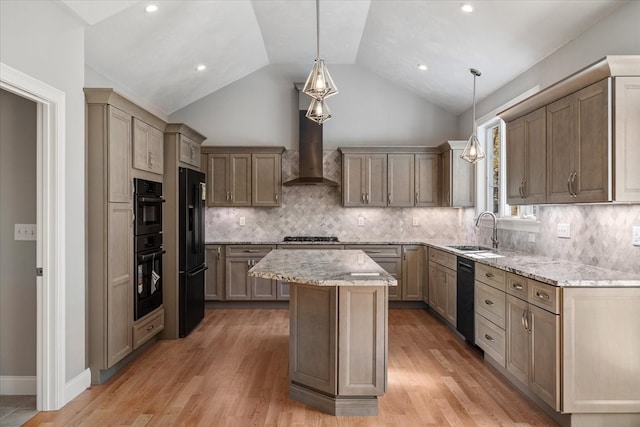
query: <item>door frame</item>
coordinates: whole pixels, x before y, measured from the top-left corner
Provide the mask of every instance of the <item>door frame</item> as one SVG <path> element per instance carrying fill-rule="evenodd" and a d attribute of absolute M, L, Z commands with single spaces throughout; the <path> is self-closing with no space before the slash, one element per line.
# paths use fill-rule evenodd
<path fill-rule="evenodd" d="M 33 77 L 0 62 L 0 88 L 35 102 L 37 106 L 37 267 L 42 267 L 44 274 L 36 279 L 37 293 L 37 330 L 36 405 L 38 410 L 57 410 L 65 404 L 65 351 L 66 347 L 65 332 L 65 285 L 66 281 L 65 258 L 65 183 L 65 124 L 66 100 L 65 93 Z"/>

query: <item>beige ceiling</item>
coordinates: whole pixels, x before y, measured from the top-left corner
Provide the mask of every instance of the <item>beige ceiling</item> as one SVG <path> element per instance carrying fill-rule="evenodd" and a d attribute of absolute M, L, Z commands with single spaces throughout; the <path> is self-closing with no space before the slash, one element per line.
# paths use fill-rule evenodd
<path fill-rule="evenodd" d="M 320 0 L 321 55 L 328 64 L 357 64 L 386 78 L 457 115 L 470 107 L 473 80 L 468 68 L 477 68 L 483 73 L 478 82 L 478 99 L 494 91 L 580 34 L 628 1 L 624 0 L 499 0 L 469 1 L 476 9 L 469 15 L 460 10 L 461 0 L 420 1 L 398 0 Z M 313 64 L 316 48 L 315 2 L 311 0 L 240 0 L 154 1 L 160 7 L 156 13 L 146 13 L 144 9 L 151 1 L 62 0 L 65 4 L 87 23 L 85 46 L 87 65 L 141 99 L 169 114 L 269 64 Z M 205 64 L 208 68 L 203 73 L 195 70 L 197 64 Z M 427 64 L 428 71 L 418 71 L 418 63 Z"/>

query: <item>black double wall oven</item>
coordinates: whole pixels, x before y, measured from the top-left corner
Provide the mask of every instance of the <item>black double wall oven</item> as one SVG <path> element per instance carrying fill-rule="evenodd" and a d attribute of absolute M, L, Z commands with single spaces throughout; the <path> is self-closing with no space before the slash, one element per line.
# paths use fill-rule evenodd
<path fill-rule="evenodd" d="M 163 274 L 162 261 L 165 252 L 163 248 L 162 219 L 162 209 L 164 201 L 162 194 L 162 183 L 137 178 L 134 179 L 135 193 L 134 208 L 135 212 L 134 227 L 134 320 L 138 320 L 162 305 L 162 278 Z"/>

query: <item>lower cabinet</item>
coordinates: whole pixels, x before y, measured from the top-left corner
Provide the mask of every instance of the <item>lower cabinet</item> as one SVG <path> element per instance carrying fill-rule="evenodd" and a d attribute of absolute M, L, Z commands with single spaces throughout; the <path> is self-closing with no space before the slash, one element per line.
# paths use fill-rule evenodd
<path fill-rule="evenodd" d="M 226 256 L 225 265 L 226 273 L 225 300 L 276 300 L 276 280 L 251 277 L 248 276 L 248 270 L 270 251 L 276 247 L 273 245 L 230 245 L 226 247 Z"/>
<path fill-rule="evenodd" d="M 429 279 L 428 294 L 429 305 L 452 325 L 456 327 L 457 321 L 457 283 L 456 264 L 457 256 L 434 248 L 429 248 L 429 268 L 428 275 Z"/>
<path fill-rule="evenodd" d="M 205 272 L 205 300 L 214 301 L 224 300 L 224 282 L 224 247 L 221 245 L 205 245 L 206 260 L 206 264 L 208 268 Z"/>
<path fill-rule="evenodd" d="M 423 256 L 423 247 L 420 245 L 402 245 L 402 251 L 403 255 L 402 262 L 402 275 L 403 279 L 401 287 L 402 291 L 402 301 L 421 301 L 423 298 Z"/>
<path fill-rule="evenodd" d="M 506 297 L 505 293 L 506 277 L 504 271 L 482 264 L 476 263 L 475 270 L 474 299 L 475 323 L 475 342 L 487 355 L 503 368 L 505 367 L 505 352 L 507 337 L 506 322 Z"/>
<path fill-rule="evenodd" d="M 397 286 L 392 286 L 388 287 L 388 300 L 393 301 L 399 301 L 404 300 L 403 286 L 404 280 L 403 274 L 405 270 L 404 265 L 403 246 L 397 245 L 346 245 L 344 249 L 361 250 L 397 280 Z"/>

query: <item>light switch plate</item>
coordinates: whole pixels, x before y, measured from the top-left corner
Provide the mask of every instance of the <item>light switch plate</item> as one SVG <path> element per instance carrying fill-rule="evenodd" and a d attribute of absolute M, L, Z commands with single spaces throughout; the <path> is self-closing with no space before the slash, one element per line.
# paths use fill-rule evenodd
<path fill-rule="evenodd" d="M 413 226 L 417 226 L 419 225 L 419 221 L 418 217 L 413 217 L 412 220 L 412 224 Z"/>
<path fill-rule="evenodd" d="M 239 224 L 240 226 L 244 226 L 246 224 L 245 217 L 241 216 L 240 218 L 239 216 Z"/>
<path fill-rule="evenodd" d="M 365 218 L 363 216 L 359 216 L 358 219 L 358 226 L 364 226 L 365 222 Z"/>
<path fill-rule="evenodd" d="M 14 224 L 14 239 L 16 240 L 31 241 L 35 241 L 37 238 L 37 231 L 36 224 Z"/>
<path fill-rule="evenodd" d="M 557 228 L 557 237 L 562 238 L 570 238 L 570 224 L 568 223 L 558 223 Z"/>
<path fill-rule="evenodd" d="M 632 245 L 636 246 L 640 246 L 640 226 L 633 226 L 632 229 Z"/>

